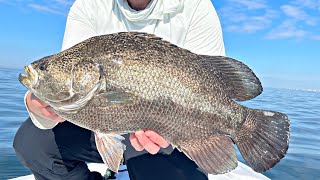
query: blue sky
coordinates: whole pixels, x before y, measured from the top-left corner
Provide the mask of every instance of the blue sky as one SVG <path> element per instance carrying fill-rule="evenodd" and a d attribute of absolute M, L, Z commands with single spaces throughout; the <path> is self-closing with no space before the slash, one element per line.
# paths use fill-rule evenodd
<path fill-rule="evenodd" d="M 224 37 L 227 55 L 243 61 L 253 69 L 261 80 L 265 87 L 294 88 L 303 89 L 316 89 L 320 90 L 320 0 L 212 0 L 217 11 L 221 21 Z M 38 58 L 51 54 L 59 52 L 61 46 L 67 12 L 74 0 L 0 0 L 0 67 L 5 67 L 20 68 Z"/>

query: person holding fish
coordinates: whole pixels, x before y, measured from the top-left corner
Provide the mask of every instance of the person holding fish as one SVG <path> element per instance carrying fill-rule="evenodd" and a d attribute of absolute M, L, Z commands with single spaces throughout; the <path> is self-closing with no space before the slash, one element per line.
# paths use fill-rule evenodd
<path fill-rule="evenodd" d="M 78 74 L 93 81 L 97 80 L 97 85 L 84 85 L 85 87 L 89 86 L 93 89 L 85 93 L 84 98 L 76 101 L 69 105 L 61 105 L 56 97 L 48 92 L 47 98 L 52 100 L 49 105 L 38 98 L 41 94 L 35 94 L 30 92 L 26 94 L 26 104 L 30 117 L 20 127 L 15 137 L 14 146 L 17 156 L 25 166 L 29 168 L 37 179 L 104 179 L 99 173 L 89 171 L 85 162 L 106 162 L 111 170 L 116 171 L 124 153 L 124 157 L 129 173 L 130 179 L 208 179 L 208 172 L 214 174 L 226 173 L 238 166 L 232 140 L 226 136 L 212 137 L 208 139 L 222 144 L 212 146 L 219 149 L 227 149 L 229 154 L 222 154 L 226 159 L 218 160 L 216 165 L 209 158 L 207 162 L 189 147 L 208 143 L 204 141 L 189 144 L 183 143 L 173 148 L 166 139 L 154 131 L 146 129 L 137 129 L 134 133 L 123 135 L 125 139 L 126 151 L 120 151 L 124 147 L 116 142 L 123 139 L 118 135 L 112 136 L 110 142 L 103 139 L 109 137 L 98 132 L 94 133 L 87 129 L 97 129 L 95 123 L 88 125 L 74 119 L 82 114 L 76 111 L 88 102 L 92 94 L 98 92 L 99 88 L 107 86 L 101 81 L 102 77 L 94 79 L 94 75 L 101 73 L 106 66 L 96 66 L 87 61 L 88 65 L 83 66 L 91 70 L 86 72 L 81 67 L 73 66 L 74 78 Z M 119 43 L 122 48 L 131 44 L 120 44 L 124 42 L 133 43 L 137 46 L 150 45 L 168 47 L 176 50 L 177 59 L 181 57 L 216 57 L 225 55 L 221 26 L 217 15 L 212 3 L 208 0 L 111 0 L 76 0 L 69 11 L 62 48 L 65 53 L 74 52 L 72 48 L 79 49 L 85 47 L 89 51 L 93 52 L 100 48 L 121 54 L 124 50 L 118 49 L 103 43 L 107 38 L 113 38 L 112 43 Z M 227 100 L 235 107 L 228 113 L 235 114 L 238 109 L 248 116 L 266 117 L 270 119 L 277 117 L 279 121 L 274 121 L 280 134 L 274 135 L 275 139 L 281 136 L 282 140 L 270 145 L 279 149 L 267 149 L 276 155 L 267 154 L 274 160 L 261 159 L 262 163 L 256 161 L 255 156 L 251 156 L 241 140 L 246 139 L 246 131 L 239 129 L 244 135 L 236 136 L 233 128 L 226 130 L 241 149 L 245 149 L 245 158 L 256 171 L 262 172 L 274 166 L 283 156 L 287 147 L 287 142 L 288 121 L 286 116 L 276 112 L 245 110 L 239 107 L 232 101 Z M 253 98 L 261 93 L 262 89 L 259 81 L 248 67 L 235 60 L 235 67 L 243 68 L 243 78 L 249 81 L 236 82 L 232 82 L 244 90 L 243 94 L 237 94 L 229 89 L 225 89 L 234 99 L 245 100 Z M 114 104 L 133 101 L 129 94 L 112 91 L 104 96 Z M 41 74 L 36 74 L 33 66 L 27 66 L 26 71 L 29 75 L 20 75 L 20 81 L 27 87 L 37 82 L 30 83 L 30 79 L 40 78 Z M 46 71 L 48 67 L 45 60 L 49 61 L 59 56 L 48 56 L 38 62 L 45 62 L 36 65 L 40 71 Z M 59 97 L 66 101 L 72 101 L 74 93 L 75 88 L 61 93 Z M 103 39 L 91 38 L 96 36 L 131 31 L 145 33 L 132 33 L 107 36 Z M 231 124 L 239 127 L 243 126 L 250 128 L 255 123 L 250 120 L 248 123 L 241 121 Z M 73 78 L 71 82 L 79 87 L 78 93 L 84 90 L 83 83 L 78 83 Z M 112 61 L 113 65 L 120 65 L 124 62 L 119 58 Z M 218 63 L 231 59 L 225 58 L 214 58 Z M 91 42 L 101 43 L 92 50 Z M 206 126 L 202 126 L 205 121 L 200 123 L 204 133 L 206 133 Z M 201 65 L 208 68 L 208 62 L 203 61 Z M 199 100 L 192 100 L 195 106 L 203 106 L 197 104 Z M 86 39 L 87 44 L 76 45 Z M 60 56 L 65 59 L 75 54 Z M 117 127 L 109 125 L 110 131 Z M 182 143 L 173 139 L 169 142 Z M 190 69 L 195 69 L 199 66 L 190 66 Z M 69 66 L 61 63 L 61 68 Z M 139 66 L 137 72 L 144 71 Z M 58 86 L 52 89 L 65 89 Z M 154 49 L 147 46 L 146 51 Z M 253 173 L 256 178 L 263 177 Z M 150 98 L 146 93 L 144 98 Z M 99 104 L 98 100 L 91 101 Z M 110 153 L 115 156 L 106 156 Z M 165 135 L 170 138 L 170 133 Z M 231 127 L 228 123 L 225 127 Z M 275 128 L 269 128 L 272 132 Z M 186 62 L 191 59 L 185 58 Z M 205 148 L 200 151 L 206 152 Z M 54 110 L 50 105 L 55 106 Z M 228 78 L 228 73 L 224 74 Z M 138 88 L 135 92 L 140 92 Z M 251 161 L 249 157 L 253 157 Z"/>

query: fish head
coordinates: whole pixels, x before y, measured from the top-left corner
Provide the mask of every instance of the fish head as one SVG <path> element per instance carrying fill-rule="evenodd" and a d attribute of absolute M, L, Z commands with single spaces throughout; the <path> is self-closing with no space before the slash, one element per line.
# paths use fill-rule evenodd
<path fill-rule="evenodd" d="M 78 100 L 94 90 L 96 92 L 98 88 L 97 88 L 101 83 L 101 78 L 103 74 L 102 67 L 98 64 L 90 61 L 82 60 L 78 57 L 77 53 L 69 54 L 60 53 L 52 56 L 45 57 L 32 63 L 24 68 L 26 73 L 24 74 L 20 74 L 19 77 L 20 82 L 25 86 L 36 96 L 43 101 L 51 105 L 59 103 L 58 104 L 62 105 L 66 103 L 71 103 Z"/>
<path fill-rule="evenodd" d="M 74 95 L 71 90 L 71 86 L 72 82 L 71 79 L 72 61 L 63 60 L 58 58 L 56 55 L 48 56 L 34 62 L 24 68 L 26 73 L 27 74 L 19 74 L 19 81 L 25 86 L 40 99 L 46 102 L 56 102 L 63 101 L 70 98 Z"/>

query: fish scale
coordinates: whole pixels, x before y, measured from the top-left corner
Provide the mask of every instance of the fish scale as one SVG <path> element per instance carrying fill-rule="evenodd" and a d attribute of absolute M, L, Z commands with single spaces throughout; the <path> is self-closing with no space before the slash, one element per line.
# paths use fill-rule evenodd
<path fill-rule="evenodd" d="M 196 112 L 188 111 L 186 112 L 182 106 L 176 106 L 172 103 L 163 103 L 148 101 L 143 102 L 137 102 L 137 104 L 124 107 L 117 107 L 113 108 L 105 107 L 105 109 L 101 108 L 101 111 L 96 111 L 95 108 L 85 108 L 77 113 L 75 114 L 65 114 L 57 112 L 62 116 L 68 119 L 77 119 L 77 121 L 70 121 L 76 124 L 82 126 L 82 124 L 88 124 L 90 125 L 84 128 L 95 129 L 101 132 L 130 132 L 145 129 L 158 129 L 158 132 L 168 139 L 173 145 L 178 144 L 173 140 L 184 138 L 188 139 L 195 138 L 201 138 L 214 133 L 212 128 L 208 124 L 204 117 L 200 111 Z M 96 119 L 100 119 L 108 120 L 110 123 L 96 123 Z M 194 128 L 192 132 L 186 130 L 190 125 Z M 190 123 L 188 126 L 184 123 L 187 119 Z M 165 127 L 160 129 L 156 126 Z M 202 131 L 202 134 L 197 132 Z M 150 121 L 151 118 L 154 121 Z"/>

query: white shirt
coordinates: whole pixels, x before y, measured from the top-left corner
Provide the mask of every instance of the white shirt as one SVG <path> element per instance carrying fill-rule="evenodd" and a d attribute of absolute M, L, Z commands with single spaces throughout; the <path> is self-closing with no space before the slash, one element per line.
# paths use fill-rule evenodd
<path fill-rule="evenodd" d="M 119 32 L 135 31 L 151 33 L 163 38 L 178 46 L 189 50 L 197 54 L 214 55 L 219 55 L 224 56 L 225 52 L 220 22 L 216 12 L 210 0 L 152 0 L 144 10 L 138 11 L 132 9 L 128 4 L 126 0 L 76 0 L 72 6 L 69 12 L 63 41 L 62 50 L 69 48 L 78 43 L 86 39 L 94 36 Z M 36 115 L 28 110 L 33 123 L 40 129 L 50 129 L 58 124 L 50 120 L 44 119 Z"/>

